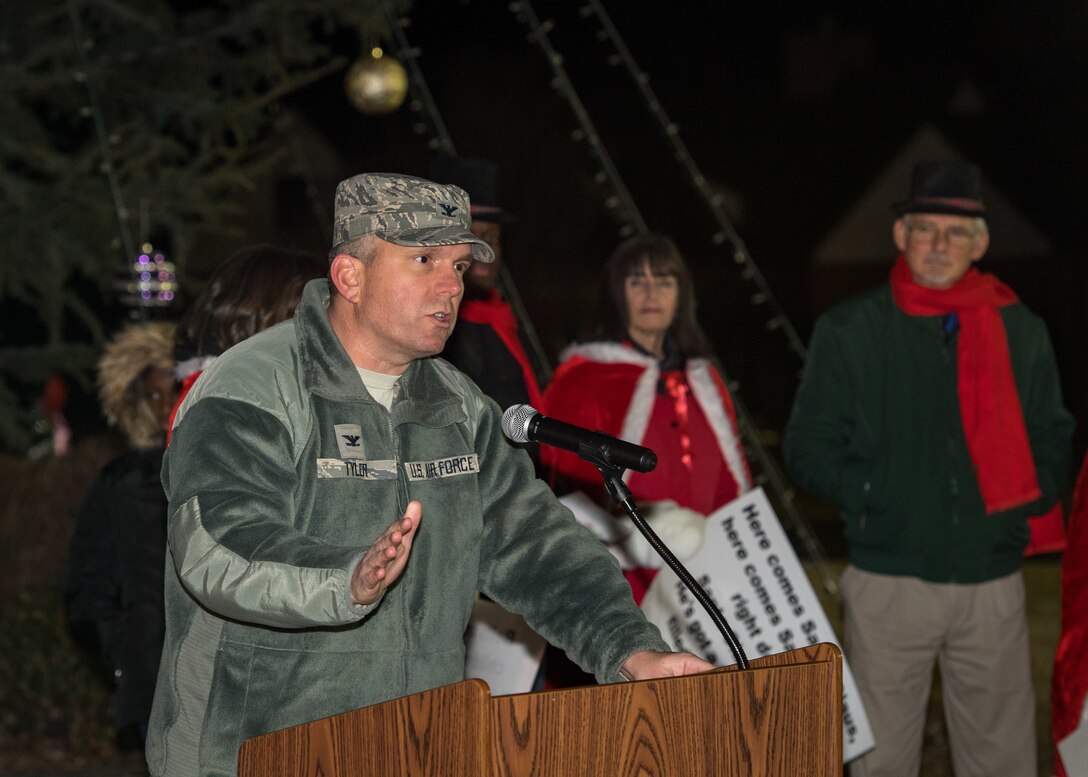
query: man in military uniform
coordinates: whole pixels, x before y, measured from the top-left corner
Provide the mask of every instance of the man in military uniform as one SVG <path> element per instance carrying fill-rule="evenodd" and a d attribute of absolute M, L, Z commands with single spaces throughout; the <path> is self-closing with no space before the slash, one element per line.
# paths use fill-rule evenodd
<path fill-rule="evenodd" d="M 712 668 L 694 655 L 669 653 L 657 629 L 643 618 L 610 556 L 535 477 L 529 457 L 502 439 L 499 407 L 447 362 L 435 358 L 454 329 L 469 267 L 495 260 L 492 247 L 469 231 L 469 200 L 462 189 L 404 176 L 365 174 L 341 182 L 337 191 L 329 278 L 309 282 L 293 319 L 242 342 L 211 364 L 179 409 L 162 476 L 169 503 L 165 644 L 146 750 L 151 775 L 234 774 L 240 743 L 256 735 L 455 682 L 464 677 L 464 634 L 477 588 L 512 611 L 606 682 L 681 674 Z"/>

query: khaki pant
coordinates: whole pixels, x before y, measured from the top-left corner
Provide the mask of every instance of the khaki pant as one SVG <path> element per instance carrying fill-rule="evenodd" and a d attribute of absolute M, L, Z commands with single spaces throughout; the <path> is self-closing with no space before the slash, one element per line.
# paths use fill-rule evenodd
<path fill-rule="evenodd" d="M 948 728 L 954 770 L 957 777 L 1032 777 L 1036 776 L 1035 695 L 1032 687 L 1023 580 L 1020 572 L 981 584 L 933 584 L 915 578 L 874 574 L 849 566 L 840 581 L 844 605 L 845 651 L 874 734 L 876 748 L 850 764 L 850 777 L 912 777 L 920 771 L 923 734 L 935 658 L 940 666 L 944 713 Z"/>

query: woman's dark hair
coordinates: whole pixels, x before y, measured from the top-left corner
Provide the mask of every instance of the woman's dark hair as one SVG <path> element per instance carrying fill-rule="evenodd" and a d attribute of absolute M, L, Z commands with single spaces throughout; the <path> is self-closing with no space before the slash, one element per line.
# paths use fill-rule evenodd
<path fill-rule="evenodd" d="M 614 250 L 605 265 L 605 273 L 601 288 L 601 320 L 598 333 L 602 339 L 621 341 L 628 337 L 629 322 L 625 290 L 627 276 L 639 273 L 647 262 L 653 275 L 676 277 L 678 284 L 678 302 L 675 316 L 668 333 L 686 357 L 702 357 L 711 355 L 712 349 L 697 323 L 695 316 L 696 302 L 691 274 L 677 246 L 669 237 L 654 233 L 646 233 L 627 239 Z"/>
<path fill-rule="evenodd" d="M 180 322 L 178 328 L 178 347 L 197 355 L 215 355 L 261 331 L 292 316 L 307 281 L 327 275 L 328 263 L 319 255 L 268 244 L 258 244 L 240 249 L 225 260 L 216 270 Z"/>

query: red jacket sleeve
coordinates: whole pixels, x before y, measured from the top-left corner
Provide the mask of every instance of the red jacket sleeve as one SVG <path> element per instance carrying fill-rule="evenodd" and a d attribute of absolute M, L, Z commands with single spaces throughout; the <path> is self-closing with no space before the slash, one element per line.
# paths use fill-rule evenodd
<path fill-rule="evenodd" d="M 1057 647 L 1052 679 L 1051 708 L 1053 738 L 1055 745 L 1075 730 L 1079 724 L 1088 691 L 1088 457 L 1086 457 L 1078 478 L 1067 528 L 1067 545 L 1062 562 L 1062 602 L 1061 633 Z M 1056 769 L 1061 777 L 1066 774 L 1060 763 L 1060 759 L 1055 752 Z"/>

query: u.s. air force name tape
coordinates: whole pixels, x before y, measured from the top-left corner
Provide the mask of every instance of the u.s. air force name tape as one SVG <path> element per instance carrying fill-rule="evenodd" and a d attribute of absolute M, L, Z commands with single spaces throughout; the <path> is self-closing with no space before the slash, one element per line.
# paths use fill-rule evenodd
<path fill-rule="evenodd" d="M 370 461 L 354 458 L 341 459 L 335 458 L 317 458 L 317 478 L 351 478 L 371 480 L 392 479 L 396 477 L 397 462 L 393 460 L 378 460 Z M 414 481 L 436 479 L 475 474 L 480 471 L 477 453 L 425 461 L 404 462 L 403 467 L 409 480 Z"/>
<path fill-rule="evenodd" d="M 475 474 L 479 472 L 478 455 L 470 454 L 426 461 L 405 462 L 404 466 L 409 480 L 425 480 Z"/>

